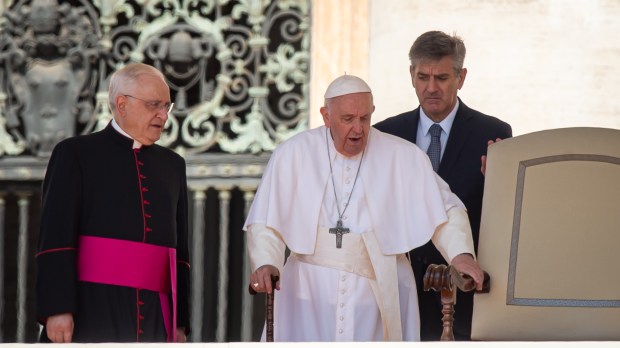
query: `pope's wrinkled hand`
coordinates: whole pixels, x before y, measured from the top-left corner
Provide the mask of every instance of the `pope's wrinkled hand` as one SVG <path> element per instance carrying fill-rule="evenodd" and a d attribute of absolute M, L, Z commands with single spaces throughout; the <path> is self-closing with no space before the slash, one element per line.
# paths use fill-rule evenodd
<path fill-rule="evenodd" d="M 267 292 L 265 293 L 271 294 L 273 290 L 271 279 L 275 277 L 279 277 L 279 272 L 276 266 L 270 265 L 264 265 L 260 267 L 250 275 L 250 286 L 257 292 L 262 293 Z M 280 281 L 278 280 L 275 285 L 276 290 L 280 290 Z"/>
<path fill-rule="evenodd" d="M 477 262 L 476 262 L 471 254 L 460 254 L 452 259 L 451 265 L 460 273 L 469 275 L 473 279 L 476 284 L 476 288 L 479 292 L 483 287 L 484 273 Z"/>

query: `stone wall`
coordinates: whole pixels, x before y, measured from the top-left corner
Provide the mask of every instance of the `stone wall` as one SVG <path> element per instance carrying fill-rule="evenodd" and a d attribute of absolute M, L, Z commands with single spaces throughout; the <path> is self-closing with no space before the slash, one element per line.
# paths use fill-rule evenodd
<path fill-rule="evenodd" d="M 586 126 L 620 128 L 620 100 L 617 89 L 620 82 L 620 41 L 616 38 L 620 30 L 620 2 L 611 0 L 482 0 L 470 1 L 448 0 L 425 1 L 395 0 L 390 1 L 370 0 L 370 35 L 369 68 L 370 84 L 374 88 L 376 109 L 373 122 L 418 106 L 418 102 L 410 82 L 408 50 L 417 36 L 428 30 L 442 30 L 450 33 L 455 32 L 464 39 L 468 51 L 465 63 L 468 73 L 464 87 L 459 93 L 465 103 L 483 112 L 497 116 L 512 124 L 515 135 L 551 128 Z"/>
<path fill-rule="evenodd" d="M 408 52 L 416 37 L 427 30 L 442 30 L 450 33 L 455 32 L 464 39 L 468 52 L 465 62 L 468 72 L 464 87 L 459 93 L 466 104 L 488 114 L 495 115 L 511 123 L 515 135 L 551 128 L 582 126 L 620 128 L 620 102 L 616 88 L 620 83 L 620 66 L 615 61 L 620 58 L 620 41 L 616 38 L 620 30 L 620 2 L 615 0 L 438 0 L 432 1 L 410 0 L 366 0 L 358 2 L 352 11 L 346 11 L 344 3 L 331 1 L 329 6 L 319 6 L 326 0 L 313 0 L 312 48 L 311 127 L 322 124 L 318 108 L 325 87 L 314 74 L 323 74 L 323 81 L 332 79 L 344 69 L 367 78 L 374 91 L 376 110 L 372 122 L 418 107 L 418 102 L 410 82 Z M 330 60 L 316 60 L 317 51 L 329 56 Z M 368 10 L 367 23 L 360 17 Z M 328 23 L 330 35 L 322 35 Z"/>

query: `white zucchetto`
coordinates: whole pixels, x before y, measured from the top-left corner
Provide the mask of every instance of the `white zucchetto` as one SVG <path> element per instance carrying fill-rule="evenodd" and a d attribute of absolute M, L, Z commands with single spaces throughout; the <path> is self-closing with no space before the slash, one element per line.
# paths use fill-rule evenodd
<path fill-rule="evenodd" d="M 337 78 L 331 82 L 326 91 L 324 97 L 326 99 L 332 98 L 349 94 L 358 93 L 362 93 L 366 92 L 371 93 L 371 89 L 365 81 L 358 77 L 351 75 L 344 75 Z"/>

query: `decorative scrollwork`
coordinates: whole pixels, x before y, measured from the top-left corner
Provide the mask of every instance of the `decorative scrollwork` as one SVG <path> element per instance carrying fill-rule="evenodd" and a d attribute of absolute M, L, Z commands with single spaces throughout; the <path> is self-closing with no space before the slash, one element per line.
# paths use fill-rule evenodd
<path fill-rule="evenodd" d="M 0 9 L 0 93 L 5 99 L 0 101 L 0 155 L 32 154 L 44 157 L 58 140 L 79 133 L 87 133 L 103 128 L 112 117 L 107 106 L 107 83 L 111 73 L 133 60 L 150 64 L 161 70 L 166 77 L 176 106 L 159 143 L 185 154 L 197 154 L 205 152 L 252 153 L 272 150 L 276 144 L 307 127 L 309 67 L 309 0 L 22 0 Z"/>

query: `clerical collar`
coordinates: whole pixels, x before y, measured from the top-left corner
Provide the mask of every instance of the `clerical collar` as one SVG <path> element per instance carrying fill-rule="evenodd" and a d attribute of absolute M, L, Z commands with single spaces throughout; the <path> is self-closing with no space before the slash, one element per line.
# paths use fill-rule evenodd
<path fill-rule="evenodd" d="M 133 144 L 132 148 L 134 149 L 143 147 L 142 146 L 142 144 L 136 140 L 134 139 L 119 126 L 117 122 L 116 122 L 114 118 L 112 121 L 112 125 L 114 129 L 124 136 L 133 140 Z"/>
<path fill-rule="evenodd" d="M 459 106 L 460 102 L 457 97 L 455 105 L 446 118 L 443 119 L 439 124 L 444 132 L 449 135 L 453 123 Z M 429 117 L 425 114 L 424 110 L 420 106 L 420 125 L 423 135 L 428 134 L 430 128 L 435 122 Z"/>

